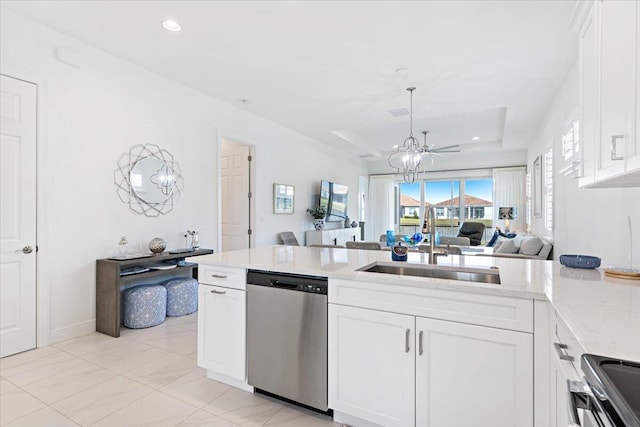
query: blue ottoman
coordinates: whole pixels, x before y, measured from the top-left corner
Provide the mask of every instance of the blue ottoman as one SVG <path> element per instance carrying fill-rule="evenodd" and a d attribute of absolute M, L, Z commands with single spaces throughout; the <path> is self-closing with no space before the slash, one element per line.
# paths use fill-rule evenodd
<path fill-rule="evenodd" d="M 125 291 L 124 298 L 124 325 L 129 328 L 145 328 L 158 325 L 164 322 L 166 317 L 167 297 L 167 292 L 164 286 L 160 285 L 154 285 L 150 286 L 139 286 Z"/>
<path fill-rule="evenodd" d="M 167 292 L 167 304 L 166 315 L 170 317 L 184 316 L 192 313 L 196 311 L 198 306 L 198 280 L 191 278 L 177 278 L 166 281 L 163 284 Z"/>

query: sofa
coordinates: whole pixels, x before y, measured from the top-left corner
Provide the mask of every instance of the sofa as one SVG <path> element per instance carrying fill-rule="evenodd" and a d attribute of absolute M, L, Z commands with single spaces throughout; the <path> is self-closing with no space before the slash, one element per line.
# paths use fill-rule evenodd
<path fill-rule="evenodd" d="M 478 254 L 478 256 L 490 256 L 508 258 L 535 259 L 548 260 L 553 258 L 553 242 L 549 239 L 528 234 L 519 231 L 514 238 L 499 237 L 495 245 L 493 254 Z"/>

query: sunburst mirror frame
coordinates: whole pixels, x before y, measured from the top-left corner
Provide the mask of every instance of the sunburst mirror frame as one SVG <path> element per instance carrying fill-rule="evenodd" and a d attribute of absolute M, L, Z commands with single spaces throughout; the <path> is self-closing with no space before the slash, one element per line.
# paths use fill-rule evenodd
<path fill-rule="evenodd" d="M 132 147 L 128 153 L 123 153 L 118 161 L 118 168 L 114 173 L 114 180 L 117 187 L 116 191 L 121 201 L 129 206 L 132 211 L 150 217 L 157 217 L 169 213 L 174 207 L 184 187 L 184 182 L 179 165 L 168 151 L 154 144 L 139 144 Z M 158 203 L 147 202 L 137 195 L 133 189 L 131 183 L 131 172 L 137 163 L 144 159 L 156 159 L 162 161 L 167 168 L 171 171 L 172 180 L 172 184 L 168 191 L 169 195 L 166 199 Z"/>

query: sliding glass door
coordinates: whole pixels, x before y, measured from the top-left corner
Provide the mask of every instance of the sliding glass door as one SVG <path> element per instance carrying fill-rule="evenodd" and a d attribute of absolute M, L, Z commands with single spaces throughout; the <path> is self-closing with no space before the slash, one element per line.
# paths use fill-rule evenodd
<path fill-rule="evenodd" d="M 465 208 L 463 221 L 481 222 L 485 225 L 485 229 L 483 237 L 483 245 L 490 239 L 493 233 L 493 179 L 480 179 L 466 180 L 464 183 L 464 198 Z"/>
<path fill-rule="evenodd" d="M 417 232 L 420 232 L 422 228 L 422 216 L 424 211 L 421 207 L 421 183 L 417 182 L 412 184 L 402 183 L 399 184 L 399 196 L 398 233 L 402 235 L 406 235 L 410 236 Z"/>
<path fill-rule="evenodd" d="M 411 235 L 422 230 L 425 212 L 425 206 L 434 206 L 436 215 L 436 230 L 442 236 L 457 236 L 461 225 L 466 221 L 481 222 L 485 224 L 485 231 L 482 241 L 488 241 L 493 233 L 493 178 L 478 177 L 468 179 L 438 180 L 426 180 L 411 184 L 403 183 L 397 184 L 396 204 L 397 232 L 402 235 Z"/>

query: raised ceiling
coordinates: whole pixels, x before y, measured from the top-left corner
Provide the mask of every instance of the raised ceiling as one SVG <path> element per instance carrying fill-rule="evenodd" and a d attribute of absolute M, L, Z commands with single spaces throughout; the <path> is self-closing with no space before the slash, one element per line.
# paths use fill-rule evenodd
<path fill-rule="evenodd" d="M 526 150 L 577 54 L 577 36 L 566 29 L 575 1 L 471 1 L 100 1 L 3 1 L 3 6 L 183 84 L 363 158 L 382 159 L 409 134 L 409 116 L 394 117 L 388 110 L 409 108 L 408 86 L 414 86 L 414 133 L 421 137 L 420 130 L 430 130 L 428 143 L 440 145 L 463 144 L 465 150 Z M 172 33 L 162 29 L 161 20 L 172 18 L 183 26 L 182 32 Z M 409 69 L 405 74 L 395 72 L 402 67 Z"/>

